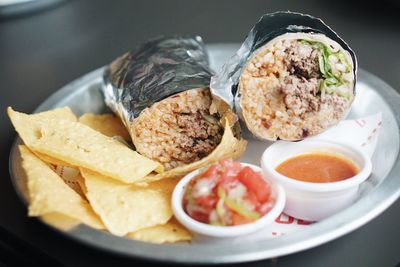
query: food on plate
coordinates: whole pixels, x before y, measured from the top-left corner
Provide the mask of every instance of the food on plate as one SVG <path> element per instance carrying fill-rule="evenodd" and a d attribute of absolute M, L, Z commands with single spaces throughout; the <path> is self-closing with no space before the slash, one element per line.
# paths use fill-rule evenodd
<path fill-rule="evenodd" d="M 50 164 L 51 169 L 59 176 L 60 176 L 67 185 L 82 197 L 86 200 L 86 197 L 84 193 L 84 190 L 78 181 L 83 178 L 81 178 L 80 171 L 75 167 L 71 167 L 67 166 Z M 50 163 L 46 161 L 42 159 L 43 162 Z"/>
<path fill-rule="evenodd" d="M 11 107 L 7 107 L 7 113 L 14 127 L 23 141 L 27 145 L 35 142 L 40 134 L 42 126 L 52 119 L 57 120 L 67 120 L 73 122 L 77 121 L 76 117 L 69 107 L 58 108 L 49 111 L 41 112 L 36 114 L 30 115 L 14 111 Z"/>
<path fill-rule="evenodd" d="M 41 220 L 45 222 L 45 223 L 63 231 L 68 231 L 78 226 L 81 222 L 80 220 L 73 218 L 57 212 L 53 212 L 55 213 L 48 213 L 41 216 L 40 217 Z"/>
<path fill-rule="evenodd" d="M 104 176 L 88 170 L 81 169 L 81 173 L 84 179 L 85 186 L 87 191 L 86 195 L 94 211 L 98 214 L 109 231 L 114 234 L 122 237 L 130 232 L 166 223 L 172 218 L 172 211 L 170 201 L 171 195 L 174 187 L 179 179 L 171 178 L 151 183 L 146 187 L 127 184 L 121 182 Z"/>
<path fill-rule="evenodd" d="M 210 154 L 218 145 L 221 141 L 224 129 L 217 116 L 210 114 L 211 96 L 208 88 L 193 89 L 179 93 L 154 104 L 150 107 L 143 110 L 138 118 L 134 119 L 133 124 L 134 128 L 132 129 L 135 147 L 141 154 L 159 162 L 163 163 L 167 170 L 194 162 L 198 161 Z"/>
<path fill-rule="evenodd" d="M 189 231 L 185 228 L 179 223 L 178 223 L 174 217 L 169 222 L 163 225 L 159 225 L 147 228 L 133 232 L 128 234 L 127 237 L 142 241 L 160 244 L 163 243 L 171 243 L 185 241 L 190 241 L 192 237 Z"/>
<path fill-rule="evenodd" d="M 172 177 L 180 177 L 188 173 L 193 170 L 198 169 L 211 163 L 217 162 L 218 160 L 230 158 L 235 159 L 239 158 L 242 155 L 246 148 L 247 142 L 243 139 L 237 139 L 234 135 L 231 128 L 228 126 L 228 122 L 226 122 L 225 130 L 220 143 L 208 156 L 190 164 L 181 166 L 161 173 L 147 176 L 146 178 L 148 182 L 167 178 Z"/>
<path fill-rule="evenodd" d="M 211 74 L 208 64 L 208 58 L 201 37 L 161 37 L 147 42 L 118 58 L 108 66 L 104 74 L 104 81 L 103 90 L 107 104 L 122 120 L 128 129 L 136 150 L 143 155 L 162 164 L 167 171 L 177 168 L 186 167 L 186 172 L 193 170 L 195 166 L 190 164 L 198 162 L 205 158 L 218 148 L 226 130 L 225 120 L 229 121 L 228 128 L 233 127 L 237 139 L 240 138 L 237 124 L 232 111 L 229 107 L 214 103 L 213 99 L 208 88 Z M 239 150 L 233 145 L 228 153 Z"/>
<path fill-rule="evenodd" d="M 314 221 L 319 221 L 332 215 L 348 207 L 359 198 L 360 190 L 364 190 L 362 183 L 367 180 L 372 172 L 372 164 L 368 148 L 363 145 L 364 140 L 370 140 L 370 130 L 366 130 L 367 134 L 360 140 L 353 139 L 358 135 L 349 134 L 349 130 L 355 129 L 361 126 L 353 121 L 347 121 L 352 123 L 348 124 L 344 132 L 331 131 L 320 138 L 312 138 L 298 142 L 278 142 L 268 147 L 264 152 L 261 159 L 261 165 L 264 175 L 285 188 L 287 198 L 284 213 L 299 219 Z M 361 121 L 366 122 L 366 120 L 356 120 Z M 347 139 L 345 143 L 342 139 Z"/>
<path fill-rule="evenodd" d="M 26 146 L 20 146 L 21 166 L 26 176 L 27 188 L 30 216 L 40 216 L 45 222 L 63 230 L 67 231 L 82 223 L 97 229 L 104 229 L 115 235 L 124 236 L 143 241 L 157 243 L 187 241 L 191 239 L 190 233 L 172 218 L 172 210 L 170 200 L 172 192 L 179 179 L 175 178 L 164 179 L 159 181 L 128 183 L 124 180 L 118 180 L 104 170 L 112 170 L 116 173 L 129 173 L 135 182 L 137 178 L 143 178 L 159 164 L 146 158 L 131 150 L 125 145 L 90 128 L 79 122 L 69 108 L 63 108 L 31 115 L 16 112 L 9 108 L 8 113 L 10 118 L 24 142 Z M 116 118 L 109 115 L 90 115 L 82 116 L 84 122 L 111 136 L 117 135 L 122 126 L 116 122 Z M 100 165 L 87 170 L 88 162 L 92 164 Z M 150 169 L 148 162 L 152 163 L 154 167 Z M 103 120 L 104 124 L 100 126 L 99 122 Z M 86 160 L 83 155 L 88 155 Z"/>
<path fill-rule="evenodd" d="M 103 229 L 104 225 L 99 218 L 94 212 L 89 203 L 67 185 L 63 181 L 51 168 L 37 157 L 25 146 L 20 146 L 19 149 L 22 160 L 22 164 L 27 180 L 27 185 L 29 193 L 29 205 L 28 212 L 29 216 L 40 216 L 57 213 L 76 219 L 91 227 L 98 229 Z"/>
<path fill-rule="evenodd" d="M 66 120 L 76 122 L 77 118 L 74 114 L 69 107 L 57 108 L 49 111 L 41 112 L 36 114 L 30 115 L 14 111 L 11 107 L 8 106 L 7 113 L 15 129 L 18 133 L 20 137 L 24 142 L 28 146 L 36 140 L 41 131 L 41 126 L 47 123 L 50 119 L 59 120 Z M 50 157 L 37 151 L 33 151 L 35 154 L 37 156 L 44 161 L 55 165 L 66 166 L 70 166 L 69 164 L 61 160 Z"/>
<path fill-rule="evenodd" d="M 340 155 L 324 153 L 306 153 L 288 159 L 281 163 L 276 167 L 276 171 L 285 176 L 301 181 L 317 183 L 324 183 L 340 181 L 353 177 L 358 173 L 358 169 L 352 161 Z"/>
<path fill-rule="evenodd" d="M 78 121 L 83 124 L 84 124 L 97 131 L 109 137 L 121 137 L 124 141 L 129 142 L 131 141 L 129 134 L 125 127 L 119 118 L 111 114 L 98 114 L 86 113 L 79 117 Z"/>
<path fill-rule="evenodd" d="M 354 98 L 354 81 L 353 64 L 350 54 L 336 42 L 321 34 L 309 33 L 286 33 L 272 40 L 257 50 L 244 66 L 238 86 L 239 102 L 244 120 L 249 128 L 259 137 L 274 140 L 278 138 L 286 140 L 295 140 L 302 139 L 310 135 L 315 135 L 336 124 L 346 115 Z"/>
<path fill-rule="evenodd" d="M 271 210 L 275 202 L 275 198 L 271 192 L 270 184 L 262 177 L 261 173 L 254 171 L 251 167 L 243 165 L 239 162 L 231 160 L 222 160 L 217 163 L 212 165 L 191 180 L 187 186 L 183 198 L 183 207 L 185 212 L 195 220 L 207 224 L 225 226 L 231 226 L 244 224 L 252 222 L 260 218 Z"/>
<path fill-rule="evenodd" d="M 227 94 L 222 92 L 233 86 L 234 102 L 236 108 L 247 127 L 256 137 L 267 140 L 298 140 L 321 133 L 331 126 L 335 125 L 347 115 L 355 96 L 355 89 L 357 62 L 354 53 L 342 39 L 319 19 L 303 14 L 287 12 L 278 12 L 264 15 L 251 31 L 244 43 L 237 53 L 213 79 L 211 87 L 214 94 L 222 97 Z"/>
<path fill-rule="evenodd" d="M 40 115 L 29 115 L 13 111 L 10 107 L 8 110 L 11 120 L 24 142 L 31 150 L 45 156 L 50 160 L 53 158 L 67 164 L 67 166 L 77 166 L 87 168 L 125 183 L 144 182 L 146 175 L 155 170 L 162 171 L 162 165 L 145 157 L 132 150 L 123 144 L 92 129 L 78 122 L 61 119 L 41 119 Z"/>
<path fill-rule="evenodd" d="M 79 174 L 76 178 L 76 182 L 79 186 L 80 188 L 80 190 L 85 196 L 86 199 L 87 189 L 85 183 L 85 181 L 81 174 L 79 169 L 78 168 Z"/>

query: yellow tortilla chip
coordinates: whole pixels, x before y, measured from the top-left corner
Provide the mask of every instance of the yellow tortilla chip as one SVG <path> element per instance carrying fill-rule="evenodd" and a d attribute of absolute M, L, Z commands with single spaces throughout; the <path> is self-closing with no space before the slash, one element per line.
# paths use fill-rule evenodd
<path fill-rule="evenodd" d="M 10 119 L 15 128 L 23 142 L 28 146 L 37 139 L 37 136 L 40 135 L 41 127 L 47 120 L 54 119 L 60 119 L 72 121 L 77 121 L 76 117 L 69 107 L 59 108 L 52 110 L 34 114 L 30 115 L 14 111 L 11 107 L 8 107 L 7 112 Z M 56 159 L 35 151 L 33 151 L 41 160 L 47 163 L 56 165 L 67 166 L 72 166 L 60 160 Z"/>
<path fill-rule="evenodd" d="M 130 149 L 123 144 L 92 129 L 80 123 L 66 120 L 42 118 L 38 118 L 38 114 L 32 115 L 27 115 L 9 110 L 10 116 L 18 132 L 23 134 L 21 136 L 27 146 L 40 155 L 44 160 L 57 165 L 84 167 L 103 174 L 110 177 L 127 183 L 142 182 L 144 177 L 154 170 L 158 171 L 162 171 L 162 165 L 145 157 Z M 56 162 L 52 161 L 54 158 Z"/>
<path fill-rule="evenodd" d="M 69 164 L 68 163 L 58 159 L 56 159 L 52 157 L 42 153 L 36 151 L 32 151 L 35 155 L 43 161 L 49 164 L 54 165 L 61 166 L 74 167 L 73 165 Z"/>
<path fill-rule="evenodd" d="M 169 222 L 163 225 L 159 225 L 147 228 L 128 234 L 127 237 L 137 240 L 154 243 L 160 244 L 165 243 L 172 243 L 184 241 L 191 241 L 192 237 L 189 231 L 176 221 L 173 217 Z"/>
<path fill-rule="evenodd" d="M 192 171 L 213 163 L 221 159 L 231 158 L 236 159 L 240 157 L 244 152 L 246 148 L 247 141 L 243 139 L 239 139 L 235 138 L 227 120 L 226 120 L 224 133 L 221 141 L 219 145 L 215 148 L 213 152 L 206 157 L 200 160 L 187 165 L 184 165 L 159 174 L 150 174 L 144 181 L 148 182 L 160 180 L 165 178 L 182 176 Z"/>
<path fill-rule="evenodd" d="M 30 201 L 28 212 L 30 216 L 41 216 L 47 214 L 56 212 L 76 219 L 92 227 L 99 229 L 105 228 L 98 217 L 93 211 L 88 203 L 67 185 L 63 181 L 54 171 L 37 157 L 25 146 L 19 146 L 20 153 L 23 161 L 22 166 L 26 174 Z"/>
<path fill-rule="evenodd" d="M 68 231 L 80 224 L 80 221 L 63 214 L 56 212 L 52 212 L 54 213 L 48 213 L 41 216 L 41 218 L 45 223 L 50 225 L 56 228 L 64 231 Z"/>
<path fill-rule="evenodd" d="M 15 129 L 18 133 L 20 137 L 27 146 L 32 143 L 37 139 L 40 134 L 41 130 L 41 126 L 46 123 L 50 119 L 60 119 L 72 121 L 77 121 L 76 117 L 69 107 L 59 108 L 35 114 L 29 115 L 15 111 L 10 107 L 7 108 L 7 113 Z"/>
<path fill-rule="evenodd" d="M 77 182 L 82 192 L 84 193 L 86 199 L 87 190 L 84 179 L 81 174 L 77 177 Z"/>
<path fill-rule="evenodd" d="M 51 168 L 58 176 L 62 178 L 64 182 L 83 198 L 86 199 L 78 180 L 79 178 L 82 179 L 80 173 L 79 169 L 66 163 L 43 154 L 37 152 L 33 152 L 39 159 L 48 164 Z"/>
<path fill-rule="evenodd" d="M 126 142 L 131 142 L 130 136 L 126 128 L 122 122 L 119 118 L 111 114 L 107 114 L 97 115 L 91 113 L 87 113 L 79 117 L 79 122 L 84 124 L 97 131 L 109 137 L 119 136 L 123 138 Z"/>
<path fill-rule="evenodd" d="M 81 173 L 84 179 L 87 192 L 86 196 L 94 210 L 101 218 L 108 230 L 112 233 L 119 236 L 123 236 L 131 232 L 161 224 L 165 224 L 172 216 L 172 211 L 170 201 L 171 194 L 178 180 L 176 179 L 168 179 L 149 184 L 147 187 L 140 187 L 133 185 L 125 184 L 93 172 L 88 170 L 81 169 Z"/>

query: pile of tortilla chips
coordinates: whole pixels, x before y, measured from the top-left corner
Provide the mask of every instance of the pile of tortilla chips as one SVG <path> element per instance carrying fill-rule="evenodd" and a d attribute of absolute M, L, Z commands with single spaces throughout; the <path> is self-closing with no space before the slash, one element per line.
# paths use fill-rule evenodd
<path fill-rule="evenodd" d="M 24 143 L 19 148 L 26 177 L 29 194 L 29 216 L 41 216 L 44 221 L 64 229 L 80 223 L 120 236 L 124 236 L 138 240 L 156 243 L 188 241 L 192 239 L 190 233 L 174 219 L 170 202 L 172 191 L 183 174 L 187 173 L 189 168 L 185 166 L 165 172 L 160 164 L 141 155 L 131 149 L 129 135 L 119 119 L 109 114 L 101 115 L 85 114 L 78 119 L 67 106 L 66 107 L 31 115 L 20 113 L 8 108 L 7 112 L 16 130 Z M 236 139 L 229 127 L 226 127 L 221 143 L 209 156 L 191 165 L 190 169 L 202 167 L 223 157 L 239 157 L 245 149 L 246 141 Z"/>

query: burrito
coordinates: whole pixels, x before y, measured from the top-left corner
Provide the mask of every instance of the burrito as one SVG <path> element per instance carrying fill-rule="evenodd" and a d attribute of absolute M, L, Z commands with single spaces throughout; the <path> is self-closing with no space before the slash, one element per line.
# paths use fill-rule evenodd
<path fill-rule="evenodd" d="M 234 57 L 224 66 L 222 72 L 213 78 L 212 86 L 214 94 L 229 98 L 227 91 L 232 89 L 232 102 L 247 127 L 256 137 L 267 140 L 299 140 L 309 136 L 318 134 L 336 124 L 346 116 L 349 111 L 355 95 L 356 70 L 357 65 L 354 53 L 342 39 L 320 20 L 307 15 L 288 12 L 279 12 L 271 14 L 264 15 L 251 31 L 245 42 Z"/>
<path fill-rule="evenodd" d="M 139 117 L 134 119 L 131 125 L 131 134 L 134 145 L 139 152 L 147 157 L 162 163 L 166 170 L 197 161 L 211 153 L 217 146 L 221 140 L 223 132 L 223 127 L 219 120 L 220 119 L 216 114 L 210 115 L 211 95 L 208 88 L 200 88 L 198 89 L 193 89 L 176 94 L 161 101 L 142 111 Z"/>
<path fill-rule="evenodd" d="M 186 166 L 205 158 L 213 152 L 221 142 L 225 131 L 225 121 L 229 121 L 228 126 L 237 129 L 233 120 L 229 118 L 228 114 L 233 112 L 229 109 L 216 109 L 221 105 L 214 103 L 209 88 L 209 84 L 212 73 L 208 65 L 208 57 L 200 37 L 162 37 L 148 41 L 134 50 L 125 54 L 114 61 L 108 66 L 104 74 L 103 90 L 107 104 L 123 121 L 129 132 L 136 150 L 143 155 L 161 163 L 167 171 L 179 167 Z M 178 169 L 186 173 L 193 168 Z M 230 155 L 230 151 L 225 151 L 224 155 Z M 235 150 L 235 145 L 231 150 Z"/>

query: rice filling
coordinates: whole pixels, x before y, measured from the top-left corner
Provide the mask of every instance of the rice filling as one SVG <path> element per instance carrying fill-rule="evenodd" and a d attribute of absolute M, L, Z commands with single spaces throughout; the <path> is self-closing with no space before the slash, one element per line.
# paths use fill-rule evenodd
<path fill-rule="evenodd" d="M 223 128 L 219 121 L 218 115 L 211 115 L 209 110 L 212 101 L 209 89 L 204 88 L 202 89 L 193 89 L 179 93 L 163 100 L 142 111 L 132 124 L 134 135 L 132 139 L 137 150 L 144 155 L 163 164 L 166 170 L 194 162 L 208 155 L 217 147 L 221 140 L 223 132 Z"/>

